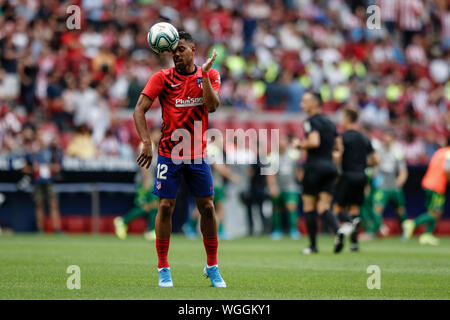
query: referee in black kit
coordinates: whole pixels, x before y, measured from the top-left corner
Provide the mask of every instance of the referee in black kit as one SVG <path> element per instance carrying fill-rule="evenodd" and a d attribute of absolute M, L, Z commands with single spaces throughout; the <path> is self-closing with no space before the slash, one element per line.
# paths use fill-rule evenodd
<path fill-rule="evenodd" d="M 366 177 L 365 170 L 367 166 L 375 166 L 379 163 L 379 159 L 375 151 L 369 138 L 358 131 L 358 113 L 356 109 L 348 107 L 343 109 L 341 120 L 341 124 L 344 131 L 337 142 L 343 147 L 338 149 L 343 153 L 336 157 L 341 168 L 341 173 L 336 187 L 334 203 L 334 213 L 336 213 L 340 221 L 352 223 L 351 246 L 351 251 L 358 251 L 358 244 L 359 214 L 360 208 L 364 201 L 364 191 L 366 184 Z"/>
<path fill-rule="evenodd" d="M 316 241 L 318 229 L 317 219 L 318 215 L 331 227 L 335 235 L 335 246 L 334 251 L 337 253 L 341 251 L 343 246 L 343 233 L 351 233 L 344 228 L 340 229 L 336 217 L 331 211 L 332 196 L 337 176 L 337 167 L 333 160 L 333 152 L 335 151 L 338 156 L 341 152 L 339 149 L 338 137 L 336 126 L 328 119 L 320 113 L 321 102 L 321 98 L 319 94 L 311 92 L 307 92 L 302 96 L 301 106 L 308 116 L 304 123 L 305 137 L 303 141 L 296 139 L 293 142 L 293 146 L 307 151 L 307 159 L 304 166 L 303 191 L 302 197 L 304 214 L 308 233 L 310 241 L 310 246 L 301 251 L 305 254 L 318 253 Z"/>

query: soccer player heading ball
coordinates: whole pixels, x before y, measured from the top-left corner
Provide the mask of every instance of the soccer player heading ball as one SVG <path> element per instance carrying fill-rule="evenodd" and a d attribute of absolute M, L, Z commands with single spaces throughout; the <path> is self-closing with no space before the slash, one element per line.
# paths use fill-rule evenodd
<path fill-rule="evenodd" d="M 217 229 L 213 199 L 213 185 L 210 167 L 204 159 L 206 146 L 206 140 L 204 134 L 208 126 L 208 113 L 216 110 L 219 105 L 220 76 L 216 70 L 212 69 L 212 65 L 216 57 L 216 51 L 212 51 L 212 56 L 200 67 L 194 64 L 194 56 L 196 48 L 191 35 L 186 32 L 180 31 L 178 46 L 172 51 L 172 56 L 175 67 L 159 71 L 150 78 L 139 98 L 133 115 L 137 131 L 143 143 L 143 148 L 137 159 L 138 164 L 142 167 L 149 167 L 152 160 L 152 145 L 146 123 L 145 114 L 149 109 L 155 99 L 159 98 L 162 110 L 163 125 L 161 139 L 159 140 L 156 178 L 153 192 L 159 197 L 158 210 L 155 223 L 156 239 L 156 247 L 158 258 L 159 287 L 173 287 L 168 258 L 169 243 L 172 225 L 172 216 L 181 175 L 183 175 L 194 197 L 201 216 L 200 225 L 207 257 L 206 265 L 203 271 L 205 276 L 210 278 L 213 287 L 226 287 L 217 267 L 217 250 L 218 246 Z M 177 141 L 171 140 L 172 134 L 176 135 L 183 132 L 189 132 L 189 137 L 184 135 Z M 185 148 L 178 152 L 180 143 L 185 144 L 191 138 L 188 150 Z M 194 127 L 197 134 L 194 137 Z"/>

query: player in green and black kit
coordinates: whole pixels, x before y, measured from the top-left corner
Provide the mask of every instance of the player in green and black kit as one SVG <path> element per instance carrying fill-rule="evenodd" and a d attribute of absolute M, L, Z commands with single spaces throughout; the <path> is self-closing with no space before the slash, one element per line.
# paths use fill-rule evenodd
<path fill-rule="evenodd" d="M 377 152 L 380 159 L 380 163 L 378 167 L 378 173 L 375 178 L 375 183 L 377 187 L 377 190 L 374 195 L 374 211 L 380 220 L 387 205 L 390 204 L 395 208 L 400 224 L 406 219 L 405 201 L 404 194 L 402 189 L 408 177 L 408 169 L 402 153 L 400 151 L 396 151 L 393 147 L 394 134 L 388 130 L 383 137 L 383 143 Z M 383 236 L 387 233 L 380 228 L 375 230 L 375 234 Z"/>
<path fill-rule="evenodd" d="M 283 233 L 282 228 L 282 218 L 281 214 L 285 210 L 288 215 L 289 233 L 291 238 L 295 240 L 300 238 L 300 233 L 298 229 L 298 207 L 300 194 L 299 193 L 299 187 L 297 183 L 297 179 L 300 174 L 300 169 L 298 164 L 300 157 L 300 151 L 292 148 L 288 148 L 290 142 L 286 136 L 281 136 L 279 143 L 279 154 L 270 154 L 267 159 L 271 162 L 279 162 L 276 166 L 279 170 L 276 175 L 267 175 L 266 179 L 273 205 L 273 212 L 272 216 L 273 226 L 272 239 L 277 240 L 281 238 Z"/>
<path fill-rule="evenodd" d="M 127 235 L 128 224 L 133 220 L 142 216 L 147 216 L 147 231 L 143 236 L 148 240 L 156 240 L 155 227 L 155 221 L 158 205 L 158 197 L 152 193 L 156 170 L 155 171 L 156 165 L 152 162 L 149 169 L 144 168 L 140 168 L 140 172 L 136 176 L 136 183 L 137 189 L 134 202 L 135 206 L 122 217 L 116 217 L 114 220 L 115 232 L 118 237 L 123 240 L 126 239 Z M 159 141 L 161 134 L 160 128 L 154 127 L 150 134 L 153 145 L 153 141 Z M 157 148 L 153 148 L 153 150 L 157 150 Z M 142 147 L 140 144 L 140 150 Z"/>
<path fill-rule="evenodd" d="M 380 229 L 382 225 L 382 221 L 381 216 L 376 215 L 373 208 L 374 204 L 374 196 L 377 191 L 374 178 L 375 172 L 374 168 L 366 168 L 366 174 L 367 182 L 365 190 L 365 196 L 363 204 L 360 209 L 361 222 L 365 233 L 361 235 L 361 239 L 370 239 L 374 238 L 376 231 Z"/>

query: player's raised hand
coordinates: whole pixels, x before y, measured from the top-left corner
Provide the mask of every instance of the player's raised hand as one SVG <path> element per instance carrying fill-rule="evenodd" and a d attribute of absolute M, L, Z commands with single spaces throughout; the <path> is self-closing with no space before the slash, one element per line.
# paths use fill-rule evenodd
<path fill-rule="evenodd" d="M 216 50 L 214 49 L 213 48 L 212 56 L 208 59 L 207 60 L 202 66 L 202 72 L 208 72 L 211 68 L 216 58 L 217 54 Z"/>
<path fill-rule="evenodd" d="M 137 161 L 138 165 L 144 168 L 149 169 L 149 168 L 151 164 L 153 155 L 153 151 L 151 142 L 146 142 L 148 143 L 143 143 L 142 149 L 139 156 L 138 155 Z"/>

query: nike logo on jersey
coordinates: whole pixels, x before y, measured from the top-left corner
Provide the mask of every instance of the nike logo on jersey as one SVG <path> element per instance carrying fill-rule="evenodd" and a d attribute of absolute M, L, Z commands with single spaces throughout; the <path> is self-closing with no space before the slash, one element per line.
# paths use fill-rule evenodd
<path fill-rule="evenodd" d="M 180 83 L 176 84 L 171 84 L 171 87 L 176 87 L 181 85 L 183 83 Z"/>

